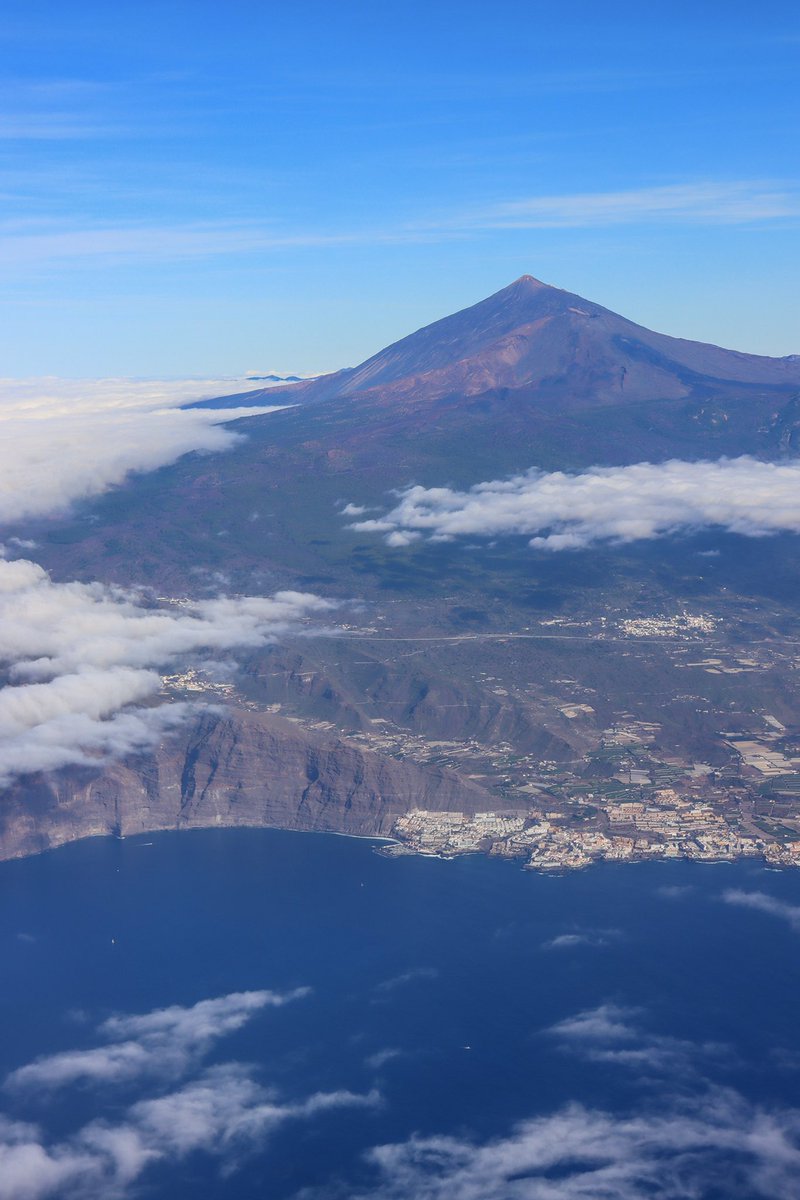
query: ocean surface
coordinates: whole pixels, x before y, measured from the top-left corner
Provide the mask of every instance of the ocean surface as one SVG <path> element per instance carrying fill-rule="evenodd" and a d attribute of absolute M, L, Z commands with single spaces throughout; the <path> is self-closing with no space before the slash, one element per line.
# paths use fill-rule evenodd
<path fill-rule="evenodd" d="M 547 878 L 478 856 L 456 859 L 382 858 L 369 841 L 272 831 L 228 830 L 89 840 L 32 859 L 0 864 L 1 1023 L 0 1198 L 143 1196 L 184 1200 L 349 1197 L 478 1200 L 578 1197 L 798 1196 L 800 1075 L 800 875 L 743 864 L 602 865 L 578 874 Z"/>

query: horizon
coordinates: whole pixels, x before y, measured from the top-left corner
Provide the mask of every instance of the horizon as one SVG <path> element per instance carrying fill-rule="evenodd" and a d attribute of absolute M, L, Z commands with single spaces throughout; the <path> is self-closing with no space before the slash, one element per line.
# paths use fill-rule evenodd
<path fill-rule="evenodd" d="M 204 385 L 204 390 L 184 396 L 188 402 L 224 394 L 208 388 L 254 383 L 260 386 L 256 390 L 319 378 L 356 368 L 391 346 L 403 341 L 449 317 L 467 311 L 523 282 L 531 281 L 539 288 L 559 291 L 613 312 L 590 297 L 577 296 L 569 290 L 526 273 L 519 276 L 493 293 L 458 309 L 435 318 L 427 324 L 398 334 L 385 344 L 369 352 L 358 362 L 339 364 L 311 372 L 305 370 L 302 364 L 296 367 L 289 365 L 278 368 L 253 368 L 223 373 L 213 379 L 198 373 L 119 375 L 90 375 L 76 376 L 56 375 L 0 376 L 0 390 L 9 385 L 22 385 L 48 381 L 63 384 L 91 383 L 128 384 Z M 682 338 L 686 340 L 738 353 L 752 353 L 735 346 Z M 790 352 L 784 355 L 754 355 L 758 357 L 791 359 L 800 357 L 798 353 Z M 663 330 L 650 329 L 649 332 L 673 338 L 680 336 Z M 614 313 L 618 317 L 640 324 L 625 313 Z M 164 402 L 171 405 L 179 402 L 164 395 Z"/>
<path fill-rule="evenodd" d="M 331 9 L 315 0 L 289 10 L 236 5 L 224 15 L 206 1 L 152 7 L 123 0 L 111 14 L 96 0 L 67 11 L 53 1 L 11 2 L 0 25 L 4 51 L 0 176 L 5 212 L 0 234 L 3 373 L 11 377 L 238 376 L 254 362 L 280 363 L 282 370 L 315 374 L 358 363 L 399 337 L 491 295 L 527 270 L 660 333 L 775 357 L 800 352 L 795 300 L 800 185 L 793 153 L 800 30 L 795 10 L 780 2 L 751 14 L 716 5 L 700 14 L 681 7 L 666 21 L 623 2 L 602 13 L 582 2 L 564 14 L 536 12 L 514 0 L 488 13 L 481 4 L 412 5 L 401 25 L 390 10 L 369 11 L 356 1 Z"/>

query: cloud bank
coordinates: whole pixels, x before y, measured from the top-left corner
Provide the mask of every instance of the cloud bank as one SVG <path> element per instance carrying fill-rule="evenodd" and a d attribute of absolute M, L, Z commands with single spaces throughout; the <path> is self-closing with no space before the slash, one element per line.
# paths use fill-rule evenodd
<path fill-rule="evenodd" d="M 122 482 L 131 471 L 149 471 L 167 465 L 189 451 L 211 452 L 228 450 L 242 438 L 222 424 L 249 415 L 267 415 L 278 407 L 222 409 L 180 409 L 178 405 L 245 389 L 254 385 L 233 380 L 160 382 L 156 381 L 35 379 L 0 381 L 0 522 L 9 522 L 62 510 L 73 501 L 98 494 Z"/>
<path fill-rule="evenodd" d="M 0 1115 L 0 1200 L 47 1200 L 69 1196 L 86 1200 L 121 1200 L 131 1192 L 151 1165 L 170 1166 L 199 1151 L 217 1157 L 228 1170 L 253 1149 L 262 1150 L 266 1139 L 287 1121 L 309 1120 L 334 1109 L 372 1107 L 380 1102 L 377 1093 L 359 1094 L 340 1090 L 289 1101 L 259 1082 L 251 1065 L 232 1062 L 205 1068 L 202 1061 L 217 1041 L 268 1009 L 278 1007 L 309 994 L 306 988 L 283 994 L 266 991 L 234 993 L 186 1007 L 174 1006 L 139 1016 L 116 1016 L 105 1021 L 97 1031 L 99 1047 L 41 1058 L 14 1071 L 4 1084 L 8 1095 L 47 1102 L 56 1092 L 78 1084 L 83 1088 L 136 1085 L 147 1092 L 112 1119 L 94 1119 L 66 1138 L 50 1139 L 42 1126 Z"/>
<path fill-rule="evenodd" d="M 746 457 L 695 462 L 672 460 L 661 464 L 643 463 L 625 467 L 595 467 L 579 474 L 534 470 L 508 479 L 478 483 L 466 492 L 444 487 L 411 486 L 401 493 L 399 503 L 383 517 L 356 522 L 349 527 L 357 531 L 383 533 L 390 546 L 402 547 L 418 539 L 449 540 L 462 536 L 527 536 L 531 547 L 553 551 L 585 548 L 597 543 L 625 543 L 713 527 L 750 537 L 800 531 L 800 460 L 777 464 Z"/>
<path fill-rule="evenodd" d="M 242 647 L 259 647 L 292 630 L 297 630 L 309 617 L 332 609 L 332 604 L 312 594 L 286 591 L 267 597 L 223 597 L 156 608 L 139 594 L 97 583 L 54 583 L 41 566 L 23 559 L 0 561 L 0 668 L 5 668 L 9 684 L 0 690 L 0 785 L 20 775 L 74 764 L 97 765 L 99 758 L 120 757 L 157 742 L 194 710 L 188 703 L 154 704 L 163 682 L 159 670 Z"/>

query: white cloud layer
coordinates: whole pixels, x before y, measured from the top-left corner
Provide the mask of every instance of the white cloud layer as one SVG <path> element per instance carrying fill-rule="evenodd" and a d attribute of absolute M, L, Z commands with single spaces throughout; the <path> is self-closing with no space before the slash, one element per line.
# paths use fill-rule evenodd
<path fill-rule="evenodd" d="M 103 757 L 120 757 L 155 743 L 192 711 L 188 704 L 153 704 L 163 684 L 159 670 L 199 657 L 215 656 L 238 647 L 259 647 L 298 627 L 310 616 L 330 610 L 333 604 L 312 594 L 286 591 L 270 597 L 221 597 L 166 607 L 152 607 L 138 594 L 96 583 L 54 583 L 40 565 L 26 560 L 0 560 L 0 667 L 6 668 L 9 684 L 0 691 L 0 785 L 23 774 L 75 764 L 95 764 Z"/>
<path fill-rule="evenodd" d="M 309 994 L 304 987 L 285 994 L 263 991 L 230 994 L 186 1008 L 175 1006 L 140 1016 L 117 1016 L 105 1021 L 98 1031 L 102 1044 L 91 1049 L 45 1057 L 16 1070 L 5 1083 L 12 1098 L 22 1092 L 41 1101 L 62 1087 L 135 1084 L 149 1091 L 114 1119 L 94 1119 L 66 1138 L 51 1140 L 41 1126 L 0 1116 L 0 1200 L 120 1200 L 131 1192 L 151 1165 L 171 1166 L 195 1151 L 214 1155 L 230 1170 L 243 1155 L 263 1146 L 266 1138 L 288 1120 L 309 1120 L 336 1108 L 372 1107 L 380 1102 L 377 1093 L 360 1094 L 339 1090 L 288 1101 L 257 1081 L 250 1066 L 235 1061 L 204 1069 L 201 1061 L 218 1039 L 236 1030 L 266 1008 L 277 1007 Z"/>
<path fill-rule="evenodd" d="M 9 522 L 61 510 L 77 499 L 92 496 L 122 482 L 130 472 L 152 470 L 168 464 L 189 451 L 226 451 L 241 438 L 221 424 L 248 415 L 267 415 L 277 407 L 242 408 L 223 410 L 178 408 L 190 401 L 253 389 L 253 384 L 242 380 L 179 381 L 0 379 L 0 522 Z"/>
<path fill-rule="evenodd" d="M 444 487 L 411 486 L 402 493 L 398 504 L 384 516 L 351 524 L 356 531 L 383 533 L 391 546 L 403 546 L 424 536 L 431 540 L 449 540 L 462 536 L 527 535 L 530 546 L 549 550 L 582 549 L 598 542 L 624 543 L 713 527 L 755 538 L 781 532 L 800 532 L 800 460 L 772 464 L 745 457 L 696 462 L 673 460 L 661 464 L 643 463 L 625 467 L 595 467 L 578 474 L 548 473 L 535 469 L 509 479 L 478 483 L 466 492 Z"/>

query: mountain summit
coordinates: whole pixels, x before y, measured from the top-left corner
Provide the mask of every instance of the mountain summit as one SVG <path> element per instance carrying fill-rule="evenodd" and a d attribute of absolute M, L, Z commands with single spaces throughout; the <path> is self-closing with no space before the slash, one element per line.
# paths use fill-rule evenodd
<path fill-rule="evenodd" d="M 109 564 L 109 545 L 118 546 L 114 565 L 121 582 L 161 579 L 159 586 L 183 587 L 193 563 L 207 562 L 241 580 L 272 563 L 284 582 L 313 586 L 317 576 L 334 578 L 350 560 L 352 539 L 340 512 L 344 500 L 371 513 L 385 509 L 389 491 L 416 484 L 465 488 L 530 470 L 563 471 L 680 459 L 694 461 L 747 454 L 774 461 L 800 454 L 800 360 L 765 358 L 657 334 L 595 303 L 525 275 L 492 296 L 403 338 L 354 368 L 288 386 L 203 402 L 214 409 L 253 403 L 286 404 L 284 411 L 236 422 L 245 437 L 224 455 L 190 456 L 95 502 L 96 525 L 81 521 L 65 531 L 14 530 L 52 546 L 50 562 L 64 578 L 86 571 L 93 561 Z M 154 531 L 173 550 L 154 566 Z M 361 585 L 355 577 L 349 585 L 357 595 Z"/>
<path fill-rule="evenodd" d="M 356 367 L 302 385 L 295 391 L 309 401 L 382 392 L 387 400 L 403 398 L 430 401 L 449 394 L 473 395 L 500 388 L 552 387 L 599 403 L 687 396 L 701 380 L 775 386 L 800 385 L 800 364 L 794 356 L 780 359 L 751 355 L 655 333 L 593 302 L 545 283 L 525 274 L 487 299 L 427 326 L 385 348 Z"/>

